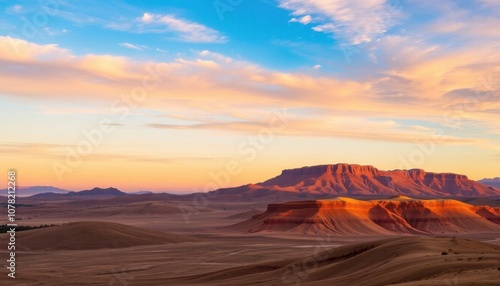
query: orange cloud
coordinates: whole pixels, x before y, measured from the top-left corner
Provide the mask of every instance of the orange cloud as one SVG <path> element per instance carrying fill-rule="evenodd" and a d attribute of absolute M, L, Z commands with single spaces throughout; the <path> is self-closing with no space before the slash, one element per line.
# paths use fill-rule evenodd
<path fill-rule="evenodd" d="M 272 109 L 285 107 L 289 108 L 296 118 L 290 127 L 289 136 L 334 136 L 390 141 L 407 142 L 426 136 L 421 133 L 406 130 L 405 126 L 380 125 L 383 120 L 398 121 L 402 119 L 432 122 L 446 127 L 451 124 L 442 118 L 450 112 L 449 107 L 464 104 L 464 99 L 453 95 L 455 91 L 466 90 L 475 91 L 489 88 L 480 82 L 482 75 L 494 74 L 500 61 L 498 54 L 480 54 L 467 50 L 450 53 L 437 46 L 426 47 L 404 37 L 388 37 L 381 41 L 379 49 L 399 52 L 384 55 L 394 64 L 391 68 L 380 72 L 380 77 L 364 79 L 345 79 L 329 76 L 314 76 L 270 70 L 249 62 L 235 60 L 220 54 L 202 50 L 192 59 L 180 58 L 171 62 L 137 62 L 127 58 L 108 55 L 91 55 L 77 56 L 55 45 L 40 45 L 7 37 L 0 37 L 0 60 L 8 65 L 0 70 L 0 91 L 5 94 L 27 97 L 35 99 L 56 98 L 69 101 L 83 100 L 107 102 L 112 113 L 113 102 L 131 100 L 130 96 L 141 96 L 143 100 L 133 103 L 142 108 L 161 112 L 198 114 L 202 117 L 215 112 L 226 119 L 220 123 L 216 121 L 199 126 L 210 128 L 226 125 L 226 131 L 246 131 L 252 124 L 238 124 L 228 125 L 231 121 L 242 122 L 256 122 Z M 495 120 L 496 114 L 485 110 L 498 107 L 498 94 L 493 90 L 488 98 L 484 98 L 473 107 L 464 108 L 461 121 L 480 123 L 492 130 L 499 130 L 499 125 Z M 489 139 L 483 138 L 467 138 L 451 138 L 446 142 L 482 144 Z M 311 119 L 311 114 L 301 114 L 301 109 L 309 109 L 319 113 L 317 118 Z M 10 70 L 8 66 L 23 66 L 23 73 Z"/>

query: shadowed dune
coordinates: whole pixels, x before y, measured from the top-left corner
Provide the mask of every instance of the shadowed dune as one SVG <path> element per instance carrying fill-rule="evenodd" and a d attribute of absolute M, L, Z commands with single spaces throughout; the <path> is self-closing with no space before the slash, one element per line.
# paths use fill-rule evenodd
<path fill-rule="evenodd" d="M 177 235 L 148 230 L 122 224 L 106 222 L 74 222 L 58 226 L 20 232 L 17 235 L 17 245 L 18 249 L 36 250 L 75 250 L 129 247 L 143 245 L 150 245 L 168 243 L 177 243 L 187 241 L 192 241 L 195 239 L 182 235 Z"/>
<path fill-rule="evenodd" d="M 181 213 L 178 204 L 159 201 L 143 201 L 127 203 L 122 203 L 118 204 L 113 202 L 107 202 L 107 204 L 103 204 L 102 202 L 87 201 L 81 202 L 75 201 L 70 204 L 80 209 L 84 208 L 82 212 L 69 213 L 69 215 L 77 217 L 79 216 L 92 217 L 126 216 L 149 215 L 166 215 L 179 214 Z M 199 210 L 201 212 L 207 212 L 211 210 L 204 208 Z"/>
<path fill-rule="evenodd" d="M 256 209 L 252 209 L 247 211 L 235 214 L 225 217 L 223 218 L 226 219 L 249 219 L 256 215 L 260 214 L 262 213 L 261 209 L 260 211 Z"/>
<path fill-rule="evenodd" d="M 36 204 L 26 208 L 22 211 L 27 217 L 28 214 L 35 215 L 45 214 L 52 217 L 75 218 L 84 218 L 87 220 L 92 220 L 113 217 L 126 217 L 149 216 L 168 216 L 181 214 L 180 203 L 161 201 L 124 201 L 117 199 L 110 200 L 107 199 L 103 200 L 93 200 L 62 202 L 56 202 Z M 201 213 L 213 211 L 213 209 L 200 207 L 195 210 Z"/>
<path fill-rule="evenodd" d="M 199 275 L 180 277 L 174 280 L 174 285 L 261 285 L 324 285 L 407 285 L 444 285 L 450 281 L 458 281 L 459 285 L 495 285 L 500 279 L 500 247 L 480 242 L 462 239 L 446 237 L 433 238 L 415 237 L 396 238 L 339 247 L 316 253 L 310 256 L 252 264 Z"/>
<path fill-rule="evenodd" d="M 376 234 L 384 235 L 393 234 L 463 233 L 472 232 L 500 232 L 500 209 L 486 206 L 474 206 L 453 200 L 415 200 L 401 195 L 388 200 L 363 201 L 342 197 L 329 200 L 303 201 L 274 204 L 269 204 L 266 212 L 254 216 L 248 220 L 229 227 L 231 229 L 246 232 L 278 231 L 305 234 L 357 235 Z"/>

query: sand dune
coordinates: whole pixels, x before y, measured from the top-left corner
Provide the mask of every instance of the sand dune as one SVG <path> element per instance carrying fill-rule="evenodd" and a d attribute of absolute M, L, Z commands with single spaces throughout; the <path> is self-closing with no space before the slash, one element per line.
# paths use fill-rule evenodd
<path fill-rule="evenodd" d="M 71 213 L 69 215 L 77 217 L 79 216 L 92 217 L 104 217 L 125 215 L 126 216 L 149 215 L 168 215 L 181 213 L 180 212 L 178 205 L 174 203 L 151 201 L 144 201 L 118 204 L 110 202 L 109 204 L 101 204 L 90 201 L 84 204 L 77 201 L 71 203 L 83 211 L 79 212 Z M 202 211 L 207 211 L 204 208 Z"/>
<path fill-rule="evenodd" d="M 378 234 L 382 235 L 395 234 L 459 233 L 476 232 L 500 232 L 500 209 L 486 206 L 473 206 L 454 200 L 416 200 L 406 197 L 396 197 L 386 200 L 363 201 L 341 197 L 336 199 L 326 200 L 290 202 L 277 204 L 269 204 L 266 212 L 255 216 L 248 220 L 229 227 L 231 229 L 248 232 L 277 231 L 306 234 L 362 235 L 371 234 Z"/>
<path fill-rule="evenodd" d="M 106 200 L 88 200 L 82 201 L 60 202 L 40 203 L 31 205 L 29 208 L 25 208 L 22 214 L 26 216 L 43 215 L 47 217 L 58 217 L 71 218 L 70 221 L 74 221 L 78 218 L 85 218 L 85 220 L 99 220 L 103 218 L 126 217 L 149 216 L 160 216 L 179 215 L 182 213 L 179 207 L 180 202 L 158 201 L 132 201 L 116 199 L 112 200 L 104 199 Z M 209 212 L 213 209 L 199 207 L 196 211 L 201 212 Z"/>
<path fill-rule="evenodd" d="M 403 237 L 363 243 L 330 249 L 307 256 L 294 259 L 278 260 L 242 266 L 204 274 L 181 277 L 174 280 L 174 285 L 257 285 L 261 283 L 265 285 L 404 285 L 446 285 L 446 281 L 456 281 L 461 285 L 495 285 L 500 279 L 500 247 L 475 241 L 446 237 L 435 238 L 413 237 Z"/>
<path fill-rule="evenodd" d="M 75 222 L 58 226 L 40 229 L 18 232 L 17 243 L 19 249 L 40 250 L 75 250 L 129 247 L 143 245 L 148 245 L 168 243 L 176 243 L 186 241 L 192 241 L 193 239 L 187 236 L 170 234 L 161 232 L 153 231 L 116 223 L 104 222 Z"/>
<path fill-rule="evenodd" d="M 464 240 L 416 238 L 405 233 L 403 240 L 397 240 L 393 232 L 373 222 L 370 226 L 385 232 L 382 236 L 370 235 L 342 236 L 330 231 L 331 236 L 307 236 L 276 232 L 259 232 L 252 234 L 217 229 L 221 226 L 235 222 L 224 218 L 236 214 L 247 215 L 242 211 L 256 208 L 254 204 L 246 204 L 237 209 L 193 215 L 188 225 L 181 216 L 164 215 L 141 217 L 122 217 L 114 221 L 177 233 L 194 233 L 195 239 L 121 225 L 91 222 L 80 224 L 69 224 L 59 227 L 17 233 L 19 247 L 34 249 L 28 251 L 19 249 L 19 275 L 16 285 L 101 285 L 271 285 L 349 285 L 475 285 L 496 285 L 500 271 L 495 268 L 500 266 L 498 247 L 486 246 L 482 243 Z M 360 201 L 339 197 L 336 204 L 342 207 L 346 218 L 367 218 L 366 206 L 372 204 L 391 210 L 391 205 L 420 202 L 406 197 L 395 197 L 384 204 L 379 204 L 375 201 Z M 300 201 L 286 205 L 274 203 L 274 210 L 285 218 L 288 206 L 289 214 L 314 213 L 310 210 L 301 210 Z M 500 231 L 484 233 L 460 233 L 453 236 L 483 240 L 498 244 Z M 347 233 L 361 229 L 339 216 L 343 232 Z M 470 213 L 482 212 L 492 215 L 496 215 L 493 209 L 470 206 Z M 395 207 L 391 214 L 406 220 L 403 209 Z M 7 257 L 6 249 L 0 250 L 0 254 Z M 427 207 L 438 209 L 439 203 Z M 164 243 L 182 241 L 187 243 Z M 371 240 L 385 240 L 366 243 Z M 128 248 L 115 248 L 136 245 Z M 0 266 L 5 267 L 5 260 Z M 365 228 L 367 232 L 373 229 Z"/>

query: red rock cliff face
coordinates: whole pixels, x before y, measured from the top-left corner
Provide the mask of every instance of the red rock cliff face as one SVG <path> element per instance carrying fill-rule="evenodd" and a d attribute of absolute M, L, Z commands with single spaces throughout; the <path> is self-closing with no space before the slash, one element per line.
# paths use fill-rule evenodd
<path fill-rule="evenodd" d="M 310 201 L 301 201 L 276 204 L 269 204 L 267 210 L 263 213 L 256 215 L 251 219 L 234 226 L 247 232 L 274 231 L 281 231 L 308 234 L 326 234 L 349 235 L 409 233 L 416 234 L 482 232 L 500 232 L 500 209 L 486 206 L 473 206 L 454 200 L 417 200 L 406 197 L 398 197 L 386 200 L 363 201 L 342 197 L 338 199 Z"/>
<path fill-rule="evenodd" d="M 384 171 L 379 170 L 375 167 L 345 164 L 337 164 L 333 165 L 324 165 L 283 170 L 281 175 L 256 185 L 262 188 L 285 191 L 323 194 L 324 193 L 343 195 L 397 195 L 402 194 L 412 196 L 475 196 L 500 195 L 500 191 L 493 188 L 468 179 L 465 175 L 446 173 L 429 173 L 419 169 Z"/>

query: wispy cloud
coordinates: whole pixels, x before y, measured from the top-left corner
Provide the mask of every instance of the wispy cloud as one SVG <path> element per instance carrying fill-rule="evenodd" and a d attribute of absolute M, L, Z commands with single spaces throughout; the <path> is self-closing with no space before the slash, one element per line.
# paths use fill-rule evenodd
<path fill-rule="evenodd" d="M 305 16 L 299 18 L 295 18 L 295 17 L 290 19 L 289 22 L 296 22 L 306 25 L 310 23 L 312 19 L 313 18 L 309 15 L 305 15 Z"/>
<path fill-rule="evenodd" d="M 358 44 L 366 42 L 370 42 L 377 37 L 385 33 L 394 24 L 396 19 L 400 16 L 400 12 L 393 7 L 385 0 L 356 1 L 346 0 L 279 0 L 279 7 L 292 11 L 293 17 L 290 22 L 299 22 L 304 24 L 308 24 L 314 22 L 313 30 L 329 34 L 340 40 L 346 41 L 350 44 Z"/>
<path fill-rule="evenodd" d="M 344 78 L 332 76 L 285 72 L 267 69 L 253 63 L 239 60 L 207 50 L 168 62 L 143 62 L 110 55 L 76 55 L 55 45 L 39 45 L 22 40 L 0 36 L 0 63 L 0 79 L 1 93 L 38 100 L 55 98 L 72 102 L 76 100 L 113 101 L 116 94 L 120 94 L 141 84 L 144 78 L 154 77 L 159 79 L 156 88 L 148 92 L 148 99 L 141 108 L 162 112 L 187 114 L 200 117 L 213 116 L 215 109 L 218 120 L 196 122 L 192 120 L 185 125 L 170 121 L 156 123 L 148 127 L 163 129 L 189 129 L 257 132 L 265 123 L 258 118 L 267 118 L 265 114 L 277 106 L 285 106 L 291 109 L 321 109 L 326 111 L 313 119 L 310 114 L 296 112 L 297 118 L 286 128 L 289 136 L 323 136 L 406 142 L 429 137 L 428 131 L 411 128 L 415 123 L 408 124 L 403 122 L 417 120 L 429 122 L 446 129 L 445 115 L 448 107 L 459 111 L 465 128 L 471 126 L 483 128 L 486 135 L 476 139 L 474 133 L 452 134 L 442 143 L 455 144 L 474 144 L 486 146 L 489 132 L 499 130 L 498 114 L 485 111 L 500 108 L 500 102 L 496 95 L 483 96 L 477 104 L 468 104 L 474 97 L 452 96 L 454 91 L 466 90 L 473 95 L 475 90 L 487 90 L 489 84 L 483 86 L 480 76 L 494 70 L 500 61 L 497 55 L 486 56 L 476 53 L 476 49 L 451 52 L 447 50 L 422 46 L 403 37 L 384 38 L 380 44 L 381 56 L 388 57 L 387 63 L 394 67 L 382 70 L 370 78 Z M 496 80 L 493 76 L 484 80 L 493 85 Z"/>
<path fill-rule="evenodd" d="M 119 43 L 118 45 L 126 48 L 135 50 L 142 51 L 148 49 L 148 47 L 144 45 L 136 45 L 129 43 L 123 42 L 125 43 Z"/>
<path fill-rule="evenodd" d="M 262 122 L 258 122 L 244 121 L 242 122 L 207 122 L 187 125 L 177 124 L 169 124 L 153 123 L 145 125 L 146 127 L 158 129 L 175 129 L 188 130 L 197 129 L 220 130 L 227 130 L 240 131 L 244 132 L 248 130 L 253 130 L 259 128 L 267 127 L 269 123 Z"/>
<path fill-rule="evenodd" d="M 57 144 L 36 143 L 30 142 L 14 142 L 12 143 L 0 143 L 0 153 L 3 156 L 19 156 L 21 155 L 27 157 L 42 158 L 47 157 L 51 158 L 58 157 L 64 158 L 67 154 L 66 148 L 70 147 L 72 148 L 76 148 L 76 146 Z M 225 159 L 221 157 L 172 157 L 150 156 L 142 154 L 118 153 L 95 153 L 86 158 L 90 161 L 107 161 L 130 162 L 168 163 L 171 163 L 185 161 L 203 161 L 218 160 Z"/>
<path fill-rule="evenodd" d="M 54 156 L 60 154 L 57 149 L 65 147 L 61 144 L 36 143 L 30 142 L 11 142 L 9 143 L 0 143 L 0 153 L 3 156 L 14 156 L 19 154 L 23 154 L 24 156 L 35 157 L 47 157 Z"/>
<path fill-rule="evenodd" d="M 62 30 L 55 29 L 48 27 L 44 27 L 43 30 L 47 35 L 51 36 L 55 36 L 65 34 L 69 32 L 67 29 L 60 29 Z"/>
<path fill-rule="evenodd" d="M 25 11 L 23 6 L 18 4 L 7 8 L 6 11 L 9 14 L 20 14 L 25 12 L 23 11 Z"/>
<path fill-rule="evenodd" d="M 173 15 L 166 15 L 145 13 L 139 18 L 135 20 L 138 22 L 137 32 L 144 33 L 170 33 L 176 36 L 179 40 L 187 42 L 210 43 L 222 43 L 227 42 L 227 37 L 219 32 L 204 25 L 177 17 Z"/>
<path fill-rule="evenodd" d="M 346 116 L 297 117 L 288 119 L 288 127 L 279 133 L 283 135 L 302 137 L 321 137 L 344 138 L 352 138 L 379 141 L 382 137 L 384 141 L 410 143 L 431 138 L 437 131 L 430 128 L 401 125 L 392 120 L 381 120 L 365 118 L 354 118 Z M 152 123 L 144 125 L 144 127 L 156 129 L 197 130 L 208 130 L 215 131 L 236 132 L 254 134 L 269 126 L 269 122 L 263 120 L 243 121 L 228 121 L 204 120 L 204 121 L 192 124 L 172 124 Z M 488 141 L 483 139 L 473 138 L 464 138 L 445 135 L 436 143 L 446 145 L 484 145 Z"/>
<path fill-rule="evenodd" d="M 54 16 L 64 19 L 78 25 L 98 25 L 107 29 L 116 30 L 132 33 L 140 33 L 163 34 L 176 40 L 195 43 L 224 43 L 228 41 L 227 37 L 220 32 L 197 22 L 181 18 L 171 14 L 162 14 L 144 13 L 135 7 L 130 6 L 118 1 L 112 1 L 112 3 L 105 3 L 101 1 L 97 4 L 102 8 L 96 9 L 97 2 L 93 5 L 81 5 L 78 3 L 67 2 L 61 3 L 59 8 Z"/>
<path fill-rule="evenodd" d="M 487 8 L 491 8 L 500 10 L 500 2 L 495 0 L 479 0 L 479 2 Z"/>

